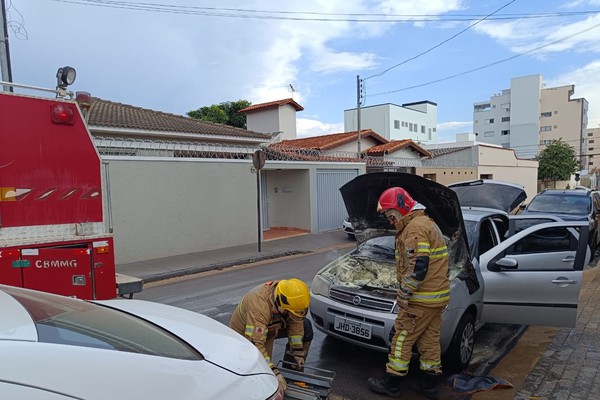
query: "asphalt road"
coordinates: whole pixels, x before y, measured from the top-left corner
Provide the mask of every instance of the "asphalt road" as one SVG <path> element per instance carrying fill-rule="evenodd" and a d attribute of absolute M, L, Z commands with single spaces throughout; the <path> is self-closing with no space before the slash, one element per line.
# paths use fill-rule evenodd
<path fill-rule="evenodd" d="M 316 272 L 323 266 L 346 251 L 341 250 L 294 256 L 204 273 L 150 284 L 136 298 L 154 301 L 179 307 L 201 313 L 226 324 L 235 307 L 244 294 L 253 287 L 268 280 L 296 277 L 310 283 Z M 381 375 L 384 371 L 387 355 L 369 350 L 329 337 L 315 329 L 315 336 L 307 362 L 307 366 L 334 371 L 336 375 L 330 400 L 343 399 L 382 399 L 387 398 L 370 392 L 367 386 L 367 377 L 375 375 Z M 520 331 L 521 326 L 493 324 L 485 326 L 477 333 L 474 355 L 469 372 L 478 375 L 487 373 L 509 346 Z M 465 398 L 455 394 L 440 382 L 441 399 L 460 399 Z M 278 360 L 282 358 L 285 340 L 278 340 L 275 347 L 273 359 Z M 404 399 L 417 399 L 422 398 L 407 390 Z M 408 379 L 414 379 L 414 373 L 410 373 Z M 416 371 L 419 367 L 410 369 Z"/>

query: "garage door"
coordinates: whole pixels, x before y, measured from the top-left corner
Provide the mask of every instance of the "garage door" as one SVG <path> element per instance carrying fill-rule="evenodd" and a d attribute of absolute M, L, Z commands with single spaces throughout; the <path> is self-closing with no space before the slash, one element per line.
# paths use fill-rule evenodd
<path fill-rule="evenodd" d="M 343 220 L 348 216 L 340 193 L 339 188 L 354 178 L 358 175 L 358 170 L 347 170 L 317 169 L 317 214 L 318 219 L 317 223 L 319 232 L 341 228 Z"/>

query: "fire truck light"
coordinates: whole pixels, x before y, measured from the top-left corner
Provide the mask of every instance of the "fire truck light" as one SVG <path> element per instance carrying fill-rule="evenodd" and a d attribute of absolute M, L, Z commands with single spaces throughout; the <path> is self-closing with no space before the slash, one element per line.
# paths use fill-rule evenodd
<path fill-rule="evenodd" d="M 105 246 L 101 247 L 96 247 L 95 249 L 97 254 L 105 254 L 109 253 L 110 249 L 108 246 Z"/>
<path fill-rule="evenodd" d="M 54 104 L 51 111 L 52 117 L 52 122 L 58 124 L 74 125 L 74 112 L 73 108 L 68 105 L 62 104 Z"/>
<path fill-rule="evenodd" d="M 59 68 L 56 75 L 57 79 L 57 86 L 63 89 L 70 85 L 75 81 L 76 75 L 76 71 L 73 67 L 66 66 L 65 67 Z"/>

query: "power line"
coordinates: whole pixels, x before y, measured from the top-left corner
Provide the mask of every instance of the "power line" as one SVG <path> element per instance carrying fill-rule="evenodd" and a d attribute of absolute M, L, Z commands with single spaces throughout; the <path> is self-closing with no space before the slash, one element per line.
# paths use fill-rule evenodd
<path fill-rule="evenodd" d="M 478 20 L 474 23 L 450 37 L 446 39 L 434 46 L 418 54 L 399 63 L 388 68 L 380 73 L 365 78 L 365 80 L 372 78 L 381 76 L 393 69 L 400 66 L 405 64 L 422 56 L 450 41 L 467 31 L 478 24 L 489 18 L 493 15 L 505 8 L 517 0 L 512 0 L 507 3 L 493 12 Z"/>
<path fill-rule="evenodd" d="M 351 22 L 380 23 L 385 22 L 389 23 L 408 22 L 467 22 L 481 19 L 481 15 L 475 14 L 453 14 L 449 15 L 421 14 L 395 14 L 373 13 L 334 13 L 303 11 L 282 11 L 212 7 L 182 6 L 157 3 L 116 1 L 104 0 L 52 0 L 57 2 L 117 9 L 123 9 L 153 12 L 204 16 L 213 17 L 260 19 L 324 22 Z M 489 18 L 491 20 L 506 20 L 540 18 L 570 17 L 593 14 L 600 14 L 600 10 L 587 10 L 583 11 L 541 13 L 505 14 Z M 336 15 L 340 18 L 332 18 Z M 313 16 L 323 16 L 317 18 Z"/>
<path fill-rule="evenodd" d="M 517 54 L 513 56 L 469 70 L 465 71 L 442 78 L 421 84 L 411 86 L 395 90 L 373 94 L 370 96 L 377 96 L 386 94 L 390 94 L 426 86 L 448 80 L 475 72 L 521 57 L 538 51 L 542 49 L 563 41 L 574 37 L 600 27 L 600 23 L 583 30 L 548 43 L 523 53 Z"/>

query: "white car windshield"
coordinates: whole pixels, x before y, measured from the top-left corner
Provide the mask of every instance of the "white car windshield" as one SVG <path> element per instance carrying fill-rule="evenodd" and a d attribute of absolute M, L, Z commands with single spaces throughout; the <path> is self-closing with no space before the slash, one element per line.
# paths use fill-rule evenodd
<path fill-rule="evenodd" d="M 591 200 L 588 196 L 560 194 L 562 195 L 538 195 L 533 199 L 527 208 L 528 211 L 535 212 L 542 212 L 564 214 L 584 215 L 590 213 Z"/>
<path fill-rule="evenodd" d="M 28 292 L 6 288 L 4 290 L 16 299 L 30 314 L 36 325 L 39 341 L 43 342 L 137 353 L 189 360 L 201 360 L 204 358 L 195 349 L 176 336 L 149 322 L 126 313 L 85 301 L 66 297 L 54 296 L 39 292 Z"/>

